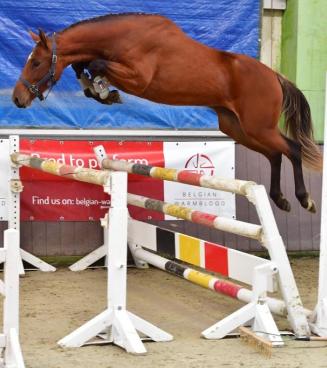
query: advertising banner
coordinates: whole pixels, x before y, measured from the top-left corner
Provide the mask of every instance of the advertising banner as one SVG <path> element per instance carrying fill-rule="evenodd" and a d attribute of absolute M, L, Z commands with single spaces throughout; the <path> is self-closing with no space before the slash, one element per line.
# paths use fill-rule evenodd
<path fill-rule="evenodd" d="M 221 176 L 227 178 L 234 178 L 234 142 L 230 141 L 208 142 L 151 142 L 129 141 L 80 141 L 38 140 L 20 139 L 20 151 L 35 157 L 48 158 L 67 165 L 99 169 L 93 149 L 96 145 L 103 145 L 110 159 L 129 161 L 147 165 L 190 170 L 201 174 Z M 106 214 L 110 205 L 110 197 L 104 192 L 102 187 L 86 183 L 79 182 L 45 173 L 31 168 L 21 167 L 20 174 L 24 189 L 21 195 L 21 220 L 26 221 L 97 221 Z M 205 212 L 231 217 L 235 217 L 235 198 L 233 194 L 172 182 L 168 182 L 138 175 L 128 175 L 128 189 L 130 193 L 141 195 L 192 208 Z M 7 205 L 10 175 L 10 166 L 8 152 L 8 141 L 4 140 L 0 153 L 0 169 L 3 174 L 0 189 L 0 217 L 7 218 Z M 130 213 L 133 218 L 144 220 L 154 219 L 163 221 L 164 215 L 157 212 L 129 206 Z"/>
<path fill-rule="evenodd" d="M 102 187 L 74 181 L 44 173 L 24 166 L 21 170 L 21 176 L 24 186 L 24 190 L 21 195 L 21 220 L 64 221 L 78 221 L 97 220 L 102 217 L 108 210 L 110 203 L 108 195 L 104 192 Z M 46 140 L 21 140 L 21 151 L 36 157 L 49 158 L 68 165 L 93 168 L 99 168 L 93 151 L 94 145 L 103 145 L 111 158 L 150 165 L 164 166 L 163 142 L 134 142 L 112 141 L 68 141 Z M 130 175 L 128 189 L 131 193 L 156 197 L 162 200 L 164 199 L 162 182 L 151 178 Z M 141 219 L 151 217 L 155 219 L 163 219 L 163 215 L 157 212 L 151 213 L 139 208 L 131 207 L 130 212 L 133 217 Z"/>

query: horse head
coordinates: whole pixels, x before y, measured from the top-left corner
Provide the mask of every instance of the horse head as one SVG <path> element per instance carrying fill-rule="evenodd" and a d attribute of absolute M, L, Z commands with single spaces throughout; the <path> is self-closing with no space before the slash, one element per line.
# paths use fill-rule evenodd
<path fill-rule="evenodd" d="M 38 97 L 42 101 L 44 98 L 43 93 L 48 89 L 52 87 L 60 77 L 64 67 L 57 57 L 56 48 L 56 37 L 54 33 L 52 37 L 47 37 L 45 33 L 40 29 L 38 35 L 30 31 L 29 33 L 36 44 L 28 58 L 24 67 L 21 75 L 15 86 L 12 96 L 13 101 L 17 107 L 24 108 L 30 106 L 35 97 Z"/>

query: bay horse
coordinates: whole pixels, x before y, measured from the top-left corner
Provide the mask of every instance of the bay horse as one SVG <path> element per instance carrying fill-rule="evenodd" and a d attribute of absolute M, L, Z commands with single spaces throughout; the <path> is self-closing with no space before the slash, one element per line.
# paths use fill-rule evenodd
<path fill-rule="evenodd" d="M 271 178 L 270 197 L 281 210 L 290 211 L 290 204 L 282 194 L 280 185 L 281 163 L 283 154 L 292 162 L 295 185 L 295 194 L 302 207 L 313 213 L 315 212 L 315 204 L 306 190 L 303 177 L 302 164 L 312 169 L 322 170 L 322 158 L 319 148 L 314 144 L 310 108 L 303 93 L 293 83 L 255 59 L 247 56 L 218 50 L 204 45 L 190 38 L 172 21 L 161 15 L 128 13 L 115 15 L 111 14 L 78 22 L 49 38 L 41 29 L 38 34 L 30 32 L 32 38 L 36 44 L 25 65 L 13 92 L 12 99 L 16 106 L 23 108 L 30 105 L 35 97 L 43 99 L 43 93 L 58 81 L 64 69 L 71 64 L 76 69 L 89 68 L 93 73 L 105 76 L 112 85 L 127 93 L 156 102 L 173 105 L 207 106 L 215 111 L 219 117 L 219 129 L 237 142 L 264 155 L 269 160 L 271 167 Z M 283 112 L 287 136 L 279 130 L 278 121 Z"/>

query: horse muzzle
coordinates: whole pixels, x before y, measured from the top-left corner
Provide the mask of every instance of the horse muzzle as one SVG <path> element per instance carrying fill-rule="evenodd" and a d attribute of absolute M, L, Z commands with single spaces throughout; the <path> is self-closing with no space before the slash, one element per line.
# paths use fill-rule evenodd
<path fill-rule="evenodd" d="M 13 100 L 13 101 L 18 108 L 26 108 L 26 105 L 22 104 L 16 96 Z"/>
<path fill-rule="evenodd" d="M 15 105 L 19 108 L 24 108 L 28 107 L 31 103 L 30 94 L 26 93 L 25 91 L 20 89 L 16 87 L 12 95 L 12 100 Z"/>

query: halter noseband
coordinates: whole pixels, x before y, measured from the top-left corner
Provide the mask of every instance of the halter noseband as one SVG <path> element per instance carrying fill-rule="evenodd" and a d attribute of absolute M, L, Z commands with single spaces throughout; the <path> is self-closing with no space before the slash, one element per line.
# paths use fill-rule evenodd
<path fill-rule="evenodd" d="M 57 60 L 56 50 L 55 33 L 53 33 L 52 40 L 52 56 L 51 65 L 49 70 L 47 74 L 40 80 L 37 83 L 33 84 L 21 77 L 19 78 L 26 88 L 41 101 L 46 99 L 53 86 L 56 84 L 55 76 L 55 72 Z M 46 97 L 45 98 L 39 89 L 40 86 L 49 82 L 49 91 Z"/>

